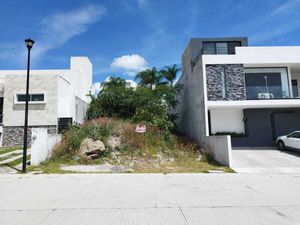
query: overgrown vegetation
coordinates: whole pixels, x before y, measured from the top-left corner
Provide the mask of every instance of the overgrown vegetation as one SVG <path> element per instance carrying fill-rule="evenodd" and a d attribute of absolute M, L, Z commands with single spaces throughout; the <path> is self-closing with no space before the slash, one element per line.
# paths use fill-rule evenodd
<path fill-rule="evenodd" d="M 103 84 L 100 93 L 96 96 L 92 96 L 92 100 L 88 112 L 88 116 L 89 120 L 82 125 L 72 125 L 63 135 L 61 143 L 55 147 L 52 157 L 48 161 L 43 163 L 38 167 L 30 167 L 31 170 L 40 169 L 46 173 L 66 173 L 59 167 L 66 164 L 98 164 L 108 163 L 112 165 L 120 165 L 131 169 L 135 172 L 208 172 L 208 170 L 217 170 L 228 171 L 228 168 L 222 167 L 214 162 L 210 156 L 204 154 L 196 144 L 182 137 L 176 135 L 171 132 L 174 127 L 177 115 L 170 111 L 178 104 L 176 96 L 182 91 L 182 85 L 172 85 L 180 68 L 175 65 L 171 67 L 167 67 L 160 71 L 155 68 L 145 70 L 137 74 L 136 78 L 139 83 L 136 89 L 126 87 L 126 81 L 120 78 L 110 78 L 110 81 Z M 79 157 L 79 149 L 82 143 L 85 138 L 89 138 L 102 141 L 105 145 L 105 149 L 97 159 L 91 159 L 87 157 Z M 147 131 L 143 134 L 135 132 L 136 125 L 147 125 Z"/>
<path fill-rule="evenodd" d="M 63 134 L 62 142 L 54 149 L 53 156 L 46 162 L 37 167 L 30 167 L 30 171 L 38 168 L 47 173 L 67 173 L 59 168 L 61 165 L 86 164 L 97 164 L 109 163 L 113 165 L 122 165 L 132 169 L 135 172 L 161 172 L 165 173 L 174 172 L 208 172 L 208 170 L 216 170 L 229 171 L 228 168 L 222 167 L 213 161 L 209 156 L 204 154 L 196 144 L 182 137 L 172 134 L 167 137 L 160 128 L 152 126 L 147 126 L 147 132 L 143 134 L 139 134 L 134 131 L 137 124 L 128 120 L 117 119 L 113 118 L 99 118 L 88 121 L 82 126 L 75 125 Z M 105 154 L 100 158 L 96 160 L 90 161 L 77 157 L 78 149 L 82 140 L 88 137 L 97 139 L 104 142 L 106 146 Z M 118 146 L 113 148 L 109 143 L 110 137 L 119 137 L 120 143 Z"/>
<path fill-rule="evenodd" d="M 75 154 L 76 156 L 76 152 L 79 148 L 82 142 L 86 138 L 91 138 L 96 140 L 100 140 L 106 143 L 107 137 L 111 134 L 112 128 L 112 121 L 103 117 L 96 122 L 95 120 L 91 121 L 87 121 L 84 125 L 75 124 L 69 127 L 67 131 L 63 133 L 62 141 L 54 150 L 53 158 L 73 159 L 72 158 Z"/>
<path fill-rule="evenodd" d="M 133 88 L 127 88 L 125 80 L 118 78 L 111 78 L 110 81 L 103 84 L 102 89 L 97 96 L 93 96 L 88 112 L 88 118 L 92 119 L 105 116 L 126 119 L 131 119 L 135 122 L 141 122 L 149 125 L 158 127 L 167 133 L 174 128 L 174 123 L 177 116 L 175 113 L 169 113 L 172 108 L 176 107 L 177 103 L 176 96 L 182 91 L 182 86 L 178 84 L 174 86 L 173 82 L 179 70 L 176 65 L 167 68 L 158 72 L 156 68 L 148 69 L 137 74 L 136 79 L 140 82 L 135 91 Z"/>

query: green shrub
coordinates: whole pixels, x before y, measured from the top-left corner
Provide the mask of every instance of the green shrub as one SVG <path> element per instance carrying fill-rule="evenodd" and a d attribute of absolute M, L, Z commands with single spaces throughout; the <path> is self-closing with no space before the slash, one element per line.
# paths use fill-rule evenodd
<path fill-rule="evenodd" d="M 109 82 L 104 83 L 102 91 L 96 97 L 92 97 L 92 100 L 88 110 L 88 119 L 98 118 L 100 116 L 105 116 L 126 119 L 132 119 L 136 122 L 143 122 L 149 125 L 158 127 L 167 133 L 173 129 L 177 116 L 176 114 L 171 114 L 169 110 L 176 106 L 178 102 L 176 97 L 182 90 L 182 85 L 170 85 L 166 83 L 159 83 L 150 85 L 141 83 L 134 91 L 132 88 L 126 88 L 126 81 L 120 78 L 111 78 Z M 155 73 L 155 70 L 151 71 Z"/>
<path fill-rule="evenodd" d="M 81 125 L 83 126 L 76 124 L 72 125 L 64 132 L 63 136 L 62 141 L 59 146 L 58 145 L 54 151 L 54 157 L 66 157 L 68 158 L 74 156 L 77 150 L 79 149 L 82 142 L 85 138 L 91 138 L 96 140 L 100 140 L 104 142 L 106 142 L 107 137 L 111 134 L 112 127 L 110 123 L 105 123 L 101 124 L 95 123 L 87 123 L 89 124 Z"/>

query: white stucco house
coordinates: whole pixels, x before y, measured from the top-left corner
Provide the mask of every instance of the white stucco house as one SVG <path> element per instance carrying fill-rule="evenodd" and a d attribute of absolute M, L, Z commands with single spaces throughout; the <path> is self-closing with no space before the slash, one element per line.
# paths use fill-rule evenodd
<path fill-rule="evenodd" d="M 70 64 L 70 69 L 46 70 L 30 70 L 30 91 L 28 131 L 31 134 L 31 128 L 47 128 L 48 133 L 59 133 L 67 124 L 75 122 L 82 123 L 85 118 L 87 109 L 90 99 L 89 95 L 92 85 L 92 65 L 90 61 L 87 57 L 71 57 Z M 26 70 L 2 70 L 0 73 L 0 115 L 0 146 L 21 146 L 23 137 L 25 98 L 26 76 Z"/>
<path fill-rule="evenodd" d="M 295 130 L 300 130 L 300 46 L 270 46 L 262 47 L 248 46 L 248 38 L 230 37 L 232 38 L 192 38 L 182 56 L 182 77 L 177 81 L 185 86 L 177 110 L 179 117 L 177 126 L 179 131 L 202 144 L 208 144 L 213 148 L 223 146 L 229 147 L 234 146 L 273 146 L 277 137 Z M 219 135 L 231 134 L 231 138 L 224 139 L 222 143 Z"/>

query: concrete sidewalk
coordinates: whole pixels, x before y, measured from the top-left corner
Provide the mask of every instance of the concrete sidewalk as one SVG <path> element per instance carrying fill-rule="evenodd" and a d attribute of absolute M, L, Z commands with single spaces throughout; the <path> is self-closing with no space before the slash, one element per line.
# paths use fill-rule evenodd
<path fill-rule="evenodd" d="M 300 224 L 300 174 L 173 174 L 78 174 L 68 175 L 0 175 L 0 225 L 36 225 L 40 224 L 47 225 L 79 225 L 90 224 L 133 225 L 156 224 L 171 225 L 183 224 L 188 225 L 193 224 L 198 225 L 205 224 L 224 225 L 285 224 Z"/>
<path fill-rule="evenodd" d="M 238 173 L 260 173 L 264 174 L 269 173 L 295 173 L 300 174 L 300 153 L 292 151 L 280 151 L 276 149 L 256 148 L 240 148 L 232 150 L 232 163 L 231 168 Z"/>

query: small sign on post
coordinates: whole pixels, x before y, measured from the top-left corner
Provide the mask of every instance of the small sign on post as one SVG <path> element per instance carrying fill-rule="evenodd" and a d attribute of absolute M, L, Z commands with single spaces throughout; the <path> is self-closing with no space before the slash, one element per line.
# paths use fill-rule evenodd
<path fill-rule="evenodd" d="M 138 133 L 145 133 L 146 131 L 146 125 L 140 125 L 138 124 L 135 129 L 135 132 Z"/>

